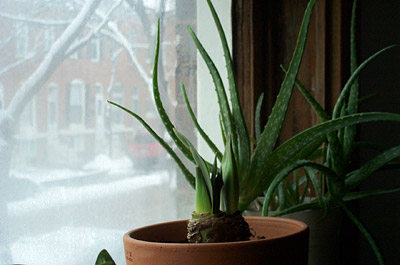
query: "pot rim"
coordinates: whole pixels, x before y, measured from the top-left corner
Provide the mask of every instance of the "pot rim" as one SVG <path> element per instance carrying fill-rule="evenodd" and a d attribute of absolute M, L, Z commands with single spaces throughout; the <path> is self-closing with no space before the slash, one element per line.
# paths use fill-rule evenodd
<path fill-rule="evenodd" d="M 281 236 L 277 236 L 269 237 L 264 239 L 260 239 L 244 241 L 233 242 L 215 243 L 201 243 L 197 244 L 191 243 L 158 242 L 149 241 L 133 238 L 132 234 L 143 229 L 146 229 L 157 226 L 168 225 L 176 223 L 188 222 L 188 219 L 182 220 L 172 221 L 159 223 L 145 226 L 132 230 L 124 234 L 123 240 L 130 244 L 135 244 L 145 246 L 160 247 L 167 248 L 171 247 L 172 248 L 205 248 L 212 247 L 216 248 L 228 245 L 236 246 L 252 244 L 253 245 L 263 244 L 267 242 L 286 238 L 294 235 L 302 233 L 309 228 L 304 222 L 287 218 L 277 217 L 249 216 L 250 217 L 245 216 L 246 221 L 255 222 L 262 222 L 268 220 L 270 224 L 278 224 L 285 223 L 291 225 L 292 227 L 296 227 L 296 230 Z"/>

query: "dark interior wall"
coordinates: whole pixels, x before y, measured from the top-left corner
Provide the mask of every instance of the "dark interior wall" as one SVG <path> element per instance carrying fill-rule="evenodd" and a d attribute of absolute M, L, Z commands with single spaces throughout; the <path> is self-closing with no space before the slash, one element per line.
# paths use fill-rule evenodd
<path fill-rule="evenodd" d="M 360 16 L 359 23 L 359 57 L 363 60 L 380 49 L 391 44 L 400 44 L 400 0 L 359 0 Z M 387 264 L 391 265 L 400 264 L 400 192 L 394 194 L 375 197 L 361 200 L 359 204 L 360 218 L 370 231 L 380 247 Z M 361 111 L 383 111 L 400 113 L 400 48 L 398 47 L 387 52 L 376 60 L 362 72 L 360 82 L 360 91 L 362 95 L 368 95 L 372 93 L 377 93 L 378 97 L 362 106 Z M 364 141 L 371 141 L 382 144 L 387 147 L 400 144 L 400 124 L 387 123 L 377 123 L 360 126 L 360 139 Z M 385 171 L 375 175 L 363 184 L 362 190 L 392 189 L 400 186 L 400 170 L 395 171 Z M 366 265 L 371 264 L 378 264 L 369 246 L 363 238 L 360 238 L 360 264 Z M 371 152 L 364 152 L 360 153 L 361 162 L 369 161 L 375 154 Z"/>

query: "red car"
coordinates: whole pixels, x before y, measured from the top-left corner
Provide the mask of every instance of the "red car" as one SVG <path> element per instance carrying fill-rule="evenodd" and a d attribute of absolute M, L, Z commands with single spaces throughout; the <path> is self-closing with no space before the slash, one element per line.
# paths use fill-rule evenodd
<path fill-rule="evenodd" d="M 161 157 L 165 155 L 165 151 L 162 146 L 158 143 L 150 133 L 146 132 L 140 132 L 135 135 L 133 139 L 129 144 L 128 148 L 130 157 L 134 164 L 139 166 L 144 165 L 157 164 Z"/>

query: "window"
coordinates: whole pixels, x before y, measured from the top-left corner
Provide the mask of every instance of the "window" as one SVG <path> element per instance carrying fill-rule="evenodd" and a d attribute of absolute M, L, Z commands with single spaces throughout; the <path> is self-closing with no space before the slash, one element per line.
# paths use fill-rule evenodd
<path fill-rule="evenodd" d="M 32 136 L 36 132 L 37 128 L 37 122 L 36 117 L 37 119 L 36 110 L 36 97 L 33 98 L 33 99 L 29 101 L 27 105 L 24 108 L 19 121 L 19 134 L 22 136 L 27 136 L 25 137 Z"/>
<path fill-rule="evenodd" d="M 71 82 L 69 89 L 69 114 L 68 112 L 69 120 L 69 124 L 72 125 L 78 125 L 82 126 L 84 125 L 85 113 L 85 85 L 83 81 L 79 80 L 75 80 Z"/>
<path fill-rule="evenodd" d="M 0 16 L 0 37 L 6 39 L 4 28 L 11 22 L 18 25 L 11 44 L 0 48 L 0 71 L 14 63 L 12 71 L 1 72 L 0 81 L 4 88 L 0 90 L 0 132 L 0 145 L 11 148 L 0 148 L 0 241 L 0 264 L 19 264 L 40 265 L 44 264 L 71 265 L 92 264 L 101 249 L 107 248 L 118 264 L 125 264 L 121 240 L 124 233 L 130 229 L 153 223 L 189 218 L 194 206 L 194 193 L 166 153 L 160 152 L 156 159 L 151 152 L 137 152 L 130 150 L 136 135 L 146 134 L 144 127 L 127 114 L 105 102 L 113 100 L 131 108 L 147 121 L 160 136 L 166 138 L 164 126 L 159 120 L 152 98 L 151 72 L 154 53 L 156 23 L 160 16 L 162 35 L 160 56 L 165 55 L 165 64 L 159 64 L 160 93 L 172 121 L 178 129 L 193 124 L 181 114 L 186 112 L 184 103 L 178 101 L 180 91 L 179 82 L 183 81 L 188 89 L 196 89 L 198 76 L 196 49 L 186 29 L 188 24 L 198 31 L 202 22 L 210 20 L 210 14 L 199 11 L 199 1 L 176 0 L 156 1 L 141 1 L 144 6 L 141 14 L 134 4 L 140 1 L 108 1 L 106 6 L 102 2 L 93 10 L 84 6 L 91 1 L 44 1 L 20 1 L 4 0 L 1 12 L 9 16 Z M 28 40 L 51 41 L 53 34 L 56 41 L 66 40 L 66 46 L 53 47 L 63 53 L 74 44 L 83 44 L 69 57 L 51 58 L 34 50 L 47 44 L 30 46 Z M 89 12 L 80 31 L 72 32 L 71 26 L 79 12 Z M 134 40 L 141 45 L 134 50 L 126 44 L 133 40 L 130 31 L 135 31 Z M 24 61 L 15 56 L 30 53 L 35 54 L 34 60 Z M 7 108 L 12 104 L 25 111 L 19 116 Z M 230 0 L 219 1 L 218 9 L 229 9 Z M 58 30 L 48 29 L 38 22 L 45 22 Z M 201 38 L 211 38 L 211 46 L 216 39 L 203 34 Z M 196 92 L 190 101 L 196 106 Z M 48 69 L 43 69 L 44 62 L 50 62 Z M 27 18 L 27 23 L 17 22 L 21 18 Z M 16 61 L 7 63 L 8 57 Z M 193 132 L 190 139 L 197 139 Z"/>
<path fill-rule="evenodd" d="M 137 46 L 137 40 L 136 33 L 135 31 L 131 31 L 129 35 L 129 40 L 130 44 L 134 50 Z"/>
<path fill-rule="evenodd" d="M 125 103 L 123 99 L 124 97 L 124 90 L 121 83 L 118 82 L 113 85 L 111 92 L 111 99 L 116 103 L 124 105 Z M 120 109 L 112 108 L 111 113 L 111 120 L 113 124 L 119 125 L 123 125 L 123 123 L 124 113 L 119 110 Z"/>
<path fill-rule="evenodd" d="M 78 50 L 72 53 L 69 57 L 69 58 L 74 59 L 81 59 L 82 57 L 82 50 L 80 47 Z M 77 44 L 78 42 L 78 37 L 75 41 L 74 39 L 74 44 Z"/>
<path fill-rule="evenodd" d="M 96 93 L 95 100 L 95 119 L 96 135 L 96 139 L 103 139 L 105 132 L 105 122 L 104 124 L 105 118 L 104 120 L 105 112 L 105 106 L 104 91 L 103 87 L 101 83 L 96 83 L 95 86 Z"/>
<path fill-rule="evenodd" d="M 48 102 L 47 117 L 48 127 L 49 129 L 56 128 L 57 128 L 58 118 L 58 89 L 57 85 L 53 84 L 48 87 L 47 104 Z"/>
<path fill-rule="evenodd" d="M 100 45 L 101 47 L 101 42 L 99 38 L 93 38 L 95 39 L 91 39 L 88 45 L 87 52 L 87 56 L 89 60 L 93 62 L 97 62 L 100 60 L 101 56 L 101 50 Z"/>
<path fill-rule="evenodd" d="M 45 51 L 49 51 L 55 40 L 55 28 L 51 26 L 48 26 L 45 31 Z"/>
<path fill-rule="evenodd" d="M 138 113 L 139 111 L 140 105 L 139 107 L 140 102 L 139 97 L 139 90 L 137 85 L 134 85 L 132 88 L 132 108 L 133 112 Z"/>

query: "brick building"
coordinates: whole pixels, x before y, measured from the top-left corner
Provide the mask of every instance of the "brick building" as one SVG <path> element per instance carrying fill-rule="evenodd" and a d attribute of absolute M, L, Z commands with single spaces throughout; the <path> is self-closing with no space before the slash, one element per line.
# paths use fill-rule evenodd
<path fill-rule="evenodd" d="M 36 165 L 49 164 L 82 163 L 97 153 L 104 153 L 118 156 L 135 133 L 144 130 L 141 125 L 118 109 L 106 103 L 106 99 L 110 99 L 128 107 L 142 116 L 162 135 L 162 129 L 150 94 L 151 84 L 151 69 L 153 61 L 156 26 L 156 10 L 147 7 L 145 15 L 150 27 L 150 32 L 146 31 L 141 18 L 126 6 L 121 5 L 112 15 L 108 23 L 114 23 L 127 41 L 129 50 L 113 37 L 106 26 L 84 46 L 64 59 L 26 106 L 20 120 L 15 137 L 16 143 L 14 164 L 23 164 L 28 162 Z M 48 6 L 38 6 L 37 1 L 19 1 L 19 6 L 13 1 L 3 1 L 0 16 L 1 31 L 0 36 L 2 40 L 0 52 L 0 108 L 6 108 L 21 85 L 41 62 L 46 53 L 77 13 L 78 7 L 70 6 L 63 2 L 56 1 Z M 167 9 L 162 18 L 163 23 L 160 62 L 160 89 L 169 93 L 162 93 L 168 103 L 166 106 L 173 117 L 175 101 L 177 54 L 176 46 L 179 38 L 176 32 L 176 14 L 169 14 Z M 77 36 L 77 41 L 91 30 L 90 21 L 81 34 Z M 107 10 L 108 6 L 102 6 L 102 10 Z"/>

